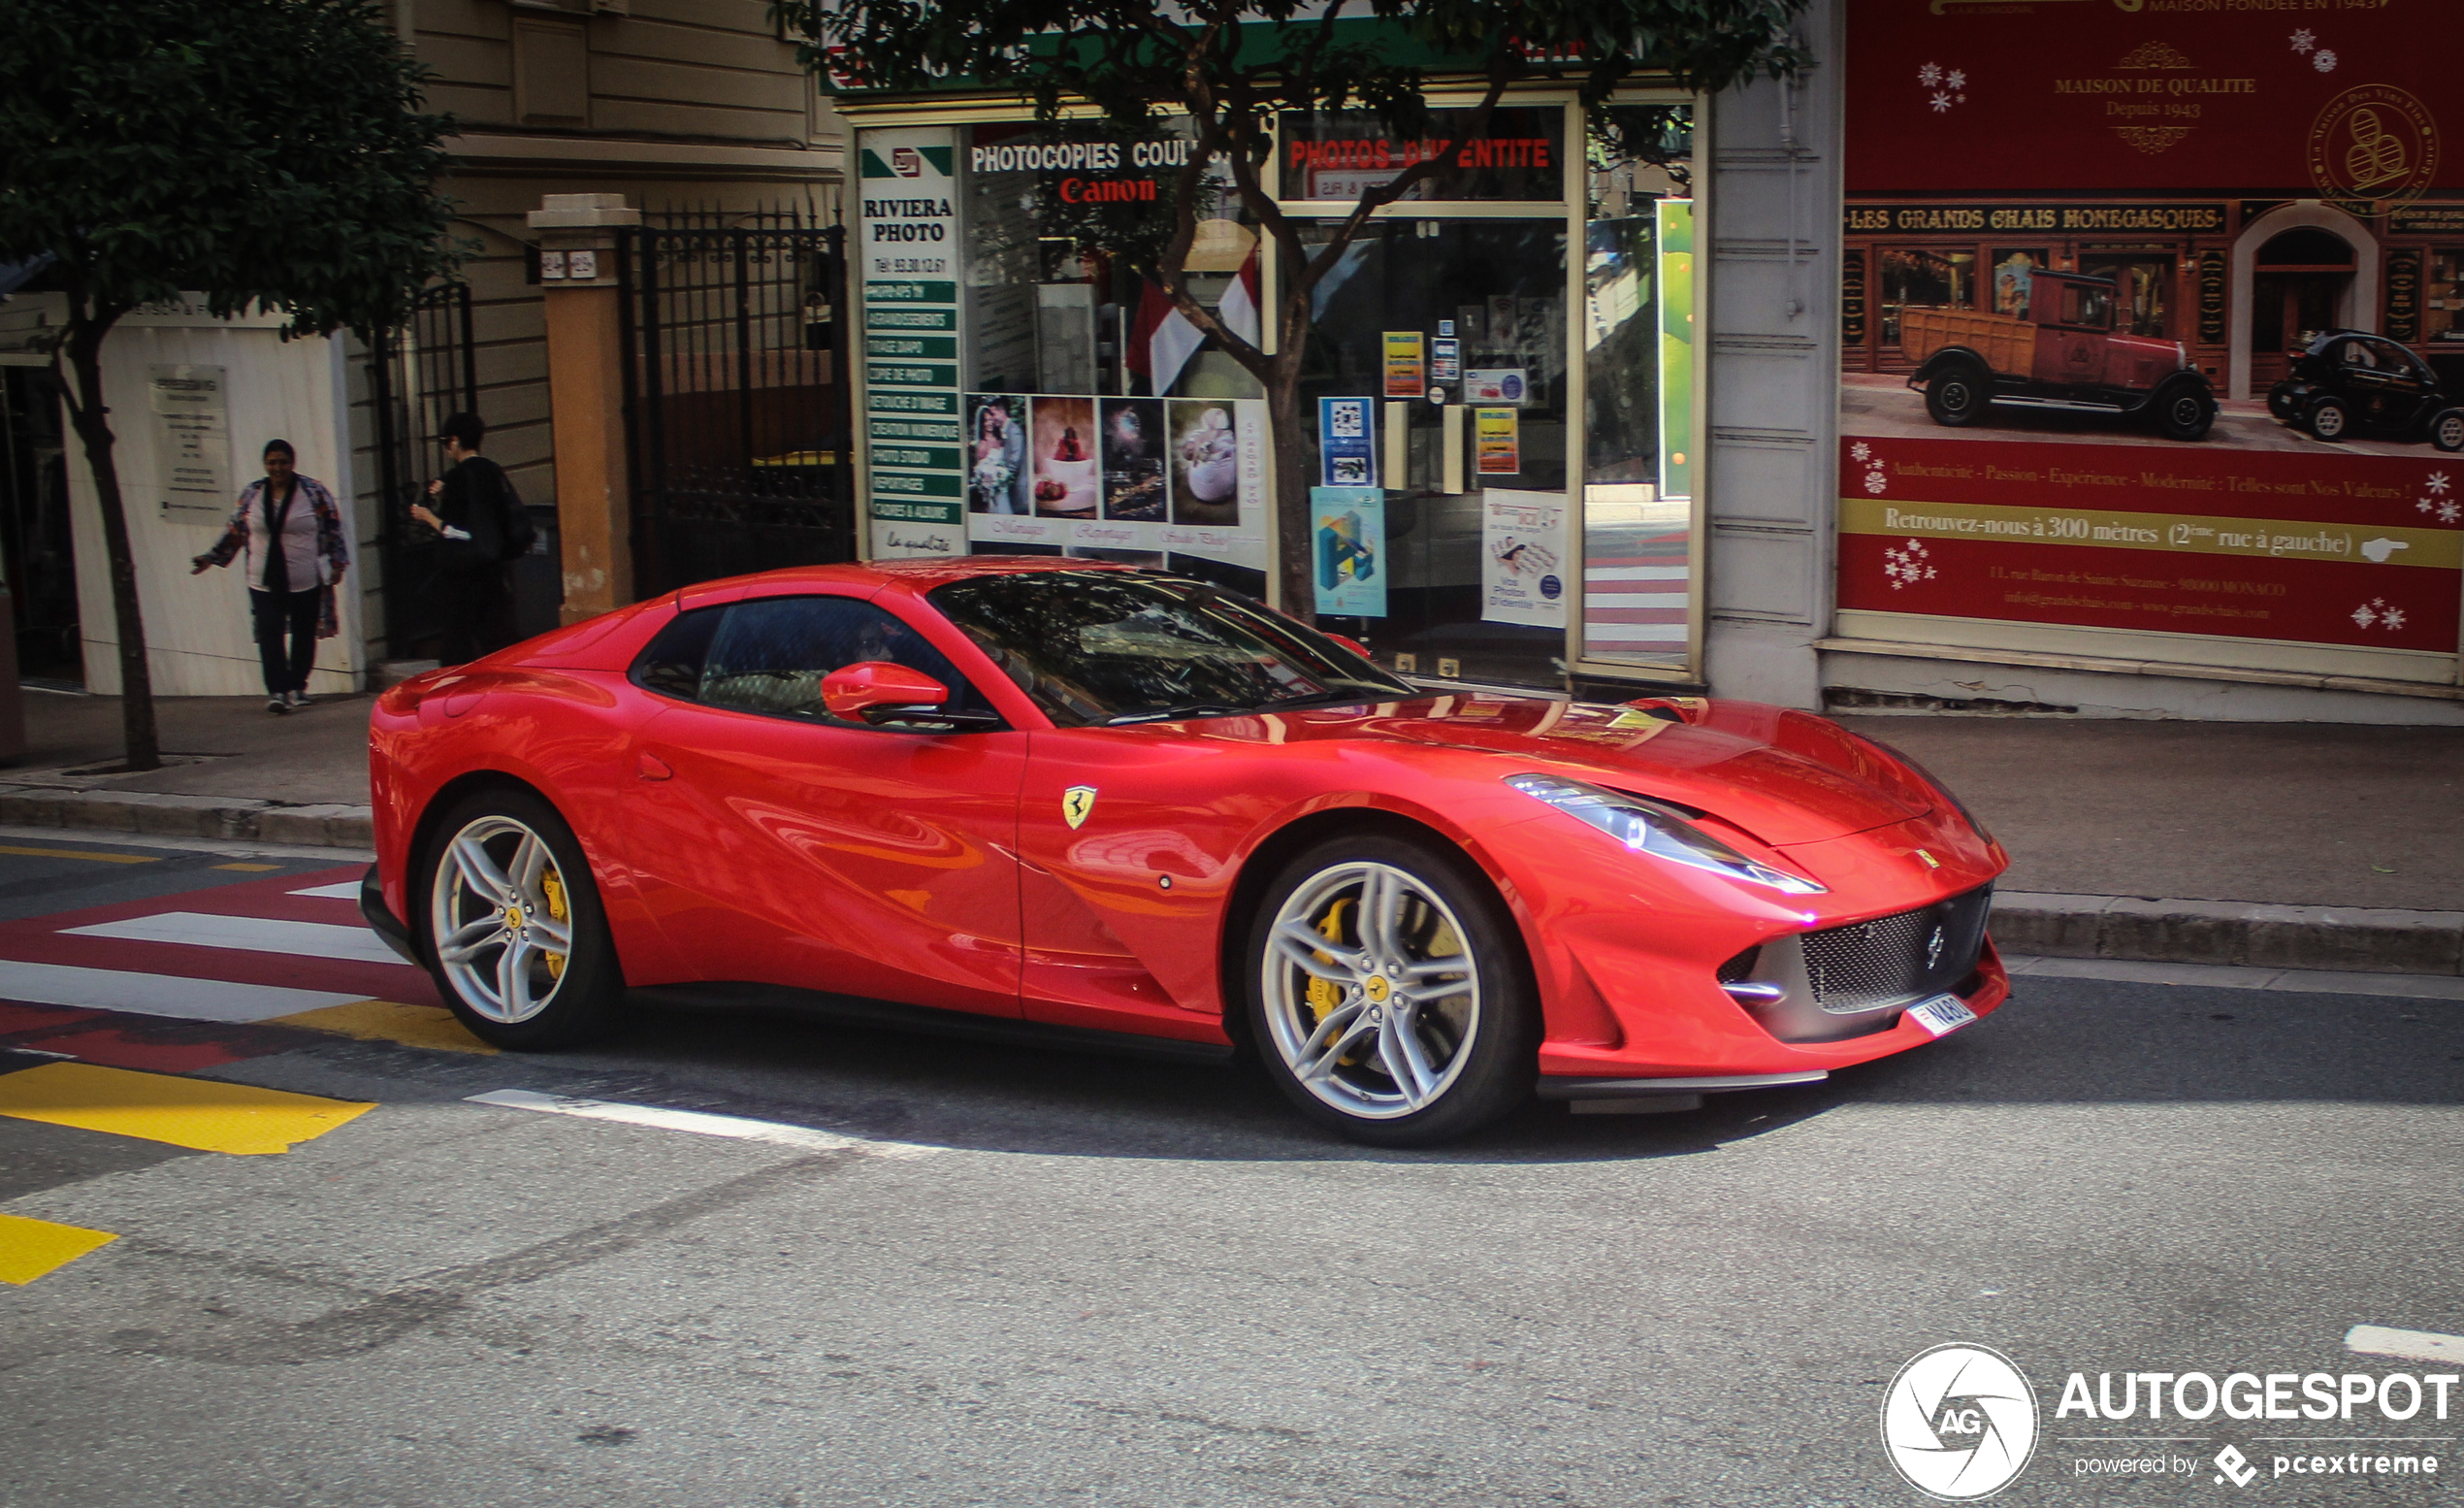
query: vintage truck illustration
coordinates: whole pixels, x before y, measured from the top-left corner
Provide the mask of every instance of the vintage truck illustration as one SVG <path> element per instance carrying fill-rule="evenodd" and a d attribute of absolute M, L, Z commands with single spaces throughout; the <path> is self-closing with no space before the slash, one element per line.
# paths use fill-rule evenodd
<path fill-rule="evenodd" d="M 2180 343 L 2114 331 L 2114 280 L 2038 270 L 2029 278 L 2025 314 L 1993 313 L 1944 308 L 1907 308 L 1900 312 L 1901 350 L 1919 363 L 1907 384 L 1924 392 L 1929 413 L 1940 424 L 1959 428 L 1980 423 L 1993 405 L 2151 419 L 2167 438 L 2193 442 L 2206 436 L 2218 410 L 2212 386 Z"/>

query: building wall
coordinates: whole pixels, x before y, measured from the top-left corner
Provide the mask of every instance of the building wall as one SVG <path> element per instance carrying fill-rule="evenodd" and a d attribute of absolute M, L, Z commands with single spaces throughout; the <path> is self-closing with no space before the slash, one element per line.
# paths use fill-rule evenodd
<path fill-rule="evenodd" d="M 1793 85 L 1762 81 L 1711 101 L 1711 302 L 1706 675 L 1716 693 L 1809 708 L 1822 705 L 1817 640 L 1830 633 L 1834 546 L 1840 174 L 1839 10 L 1833 0 L 1814 0 L 1799 25 L 1819 62 L 1807 77 Z"/>
<path fill-rule="evenodd" d="M 644 212 L 695 211 L 726 217 L 785 207 L 825 221 L 836 219 L 841 126 L 769 18 L 766 0 L 631 0 L 629 15 L 599 15 L 583 0 L 396 0 L 395 24 L 432 77 L 426 104 L 457 117 L 454 168 L 441 187 L 459 203 L 453 233 L 472 244 L 462 273 L 471 287 L 480 415 L 490 427 L 489 453 L 508 469 L 527 503 L 552 505 L 557 499 L 541 290 L 530 280 L 528 214 L 549 194 L 617 193 Z M 351 387 L 364 487 L 375 488 L 374 432 L 363 362 Z M 382 649 L 384 624 L 380 602 L 372 605 L 369 632 Z"/>

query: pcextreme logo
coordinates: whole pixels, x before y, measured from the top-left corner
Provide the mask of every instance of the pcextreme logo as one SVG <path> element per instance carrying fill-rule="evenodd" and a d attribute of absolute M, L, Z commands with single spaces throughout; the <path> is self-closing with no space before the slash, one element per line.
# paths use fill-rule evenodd
<path fill-rule="evenodd" d="M 1988 1348 L 1955 1343 L 1934 1346 L 1902 1365 L 1887 1391 L 1881 1412 L 1881 1438 L 1893 1466 L 1906 1482 L 1928 1495 L 1943 1501 L 1970 1501 L 1994 1496 L 2020 1475 L 2032 1457 L 2038 1437 L 2038 1412 L 2034 1392 L 2011 1360 Z"/>

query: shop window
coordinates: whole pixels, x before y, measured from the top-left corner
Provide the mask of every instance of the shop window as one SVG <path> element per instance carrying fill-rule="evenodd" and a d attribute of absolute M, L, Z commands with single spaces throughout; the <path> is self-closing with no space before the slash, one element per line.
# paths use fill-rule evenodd
<path fill-rule="evenodd" d="M 2115 284 L 2115 329 L 2135 336 L 2170 339 L 2174 334 L 2171 321 L 2172 292 L 2176 278 L 2176 261 L 2171 255 L 2124 257 L 2091 254 L 2081 257 L 2081 272 L 2087 276 L 2112 279 Z"/>
<path fill-rule="evenodd" d="M 2034 274 L 2050 265 L 2049 254 L 2043 247 L 2031 248 L 1996 248 L 1992 255 L 1992 309 L 1994 313 L 2025 317 L 2029 308 Z"/>
<path fill-rule="evenodd" d="M 1881 339 L 1884 345 L 1900 345 L 1900 312 L 1907 308 L 1939 308 L 1973 309 L 1976 304 L 1976 254 L 1972 251 L 1941 251 L 1908 248 L 1883 248 L 1879 253 L 1881 283 Z"/>
<path fill-rule="evenodd" d="M 1584 246 L 1582 349 L 1585 381 L 1582 511 L 1584 574 L 1579 658 L 1599 664 L 1683 666 L 1689 649 L 1694 502 L 1695 235 L 1691 110 L 1662 106 L 1661 130 L 1638 140 L 1630 126 L 1623 142 L 1593 141 L 1590 150 L 1594 185 Z M 1601 192 L 1603 185 L 1629 185 L 1623 195 Z"/>
<path fill-rule="evenodd" d="M 2424 294 L 2423 329 L 2426 340 L 2441 342 L 2464 342 L 2464 247 L 2449 246 L 2433 249 L 2429 259 L 2429 274 Z"/>

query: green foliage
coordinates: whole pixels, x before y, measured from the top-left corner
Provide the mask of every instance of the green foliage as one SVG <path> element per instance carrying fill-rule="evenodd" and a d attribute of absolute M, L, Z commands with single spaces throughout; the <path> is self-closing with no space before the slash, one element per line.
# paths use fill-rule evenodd
<path fill-rule="evenodd" d="M 1760 76 L 1790 77 L 1812 61 L 1784 36 L 1806 0 L 1335 0 L 1319 8 L 1290 0 L 777 0 L 773 8 L 803 37 L 809 66 L 833 65 L 862 89 L 910 93 L 972 80 L 1032 98 L 1050 115 L 1066 99 L 1086 99 L 1123 126 L 1143 123 L 1158 111 L 1367 110 L 1398 137 L 1423 134 L 1426 83 L 1439 77 L 1578 82 L 1587 105 L 1604 117 L 1615 90 L 1641 76 L 1660 76 L 1693 91 L 1715 92 Z M 1259 145 L 1236 129 L 1241 148 Z"/>
<path fill-rule="evenodd" d="M 105 323 L 128 307 L 196 289 L 222 314 L 261 303 L 290 315 L 295 332 L 371 331 L 400 322 L 417 289 L 454 266 L 449 203 L 432 187 L 447 161 L 439 140 L 452 122 L 419 111 L 421 71 L 407 58 L 374 0 L 0 0 L 0 256 L 56 252 L 64 284 Z"/>

